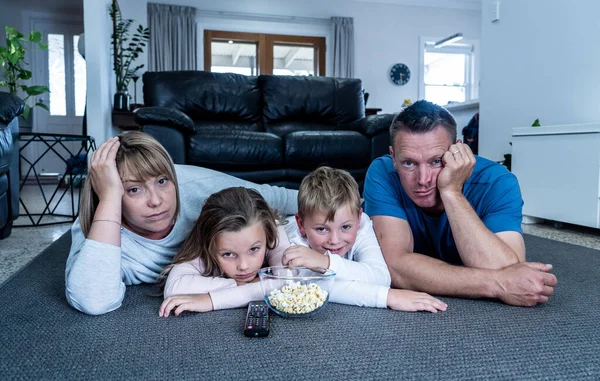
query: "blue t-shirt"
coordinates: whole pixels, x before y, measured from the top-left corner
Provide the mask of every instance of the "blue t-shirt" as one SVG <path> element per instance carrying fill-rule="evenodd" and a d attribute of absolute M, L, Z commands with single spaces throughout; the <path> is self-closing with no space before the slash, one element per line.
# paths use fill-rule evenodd
<path fill-rule="evenodd" d="M 407 220 L 414 238 L 414 252 L 437 258 L 452 264 L 462 264 L 450 227 L 446 213 L 438 217 L 429 216 L 411 200 L 403 189 L 397 172 L 390 155 L 385 155 L 373 161 L 368 170 L 364 186 L 364 210 L 370 216 L 391 216 Z M 464 184 L 463 194 L 487 228 L 493 233 L 505 231 L 516 231 L 521 233 L 522 211 L 523 202 L 517 178 L 502 165 L 475 155 L 476 162 L 472 175 Z"/>

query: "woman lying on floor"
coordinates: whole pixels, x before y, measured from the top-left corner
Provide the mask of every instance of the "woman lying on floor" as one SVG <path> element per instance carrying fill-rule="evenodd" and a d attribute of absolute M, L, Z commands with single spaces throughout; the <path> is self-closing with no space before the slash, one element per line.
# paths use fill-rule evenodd
<path fill-rule="evenodd" d="M 139 132 L 129 132 L 110 139 L 101 145 L 94 153 L 90 161 L 88 178 L 82 190 L 79 217 L 72 226 L 72 244 L 66 267 L 66 296 L 70 305 L 85 313 L 95 315 L 102 314 L 119 308 L 124 298 L 126 286 L 143 283 L 155 283 L 162 270 L 171 263 L 198 217 L 205 200 L 213 193 L 228 187 L 239 186 L 254 188 L 262 195 L 272 208 L 283 214 L 294 214 L 297 210 L 297 191 L 268 185 L 258 185 L 220 172 L 193 166 L 174 165 L 164 147 L 149 135 Z"/>

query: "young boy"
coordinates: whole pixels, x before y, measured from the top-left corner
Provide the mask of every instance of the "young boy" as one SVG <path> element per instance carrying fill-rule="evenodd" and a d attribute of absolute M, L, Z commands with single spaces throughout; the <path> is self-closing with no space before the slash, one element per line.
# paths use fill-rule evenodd
<path fill-rule="evenodd" d="M 428 294 L 406 290 L 390 289 L 391 278 L 370 220 L 361 207 L 362 202 L 356 181 L 347 171 L 325 167 L 320 167 L 305 177 L 301 183 L 298 195 L 298 214 L 287 219 L 288 223 L 285 227 L 291 246 L 283 252 L 282 264 L 290 267 L 301 266 L 312 268 L 329 268 L 337 273 L 330 296 L 330 301 L 339 303 L 370 307 L 388 308 L 406 311 L 427 311 L 434 312 L 447 310 L 446 304 Z"/>

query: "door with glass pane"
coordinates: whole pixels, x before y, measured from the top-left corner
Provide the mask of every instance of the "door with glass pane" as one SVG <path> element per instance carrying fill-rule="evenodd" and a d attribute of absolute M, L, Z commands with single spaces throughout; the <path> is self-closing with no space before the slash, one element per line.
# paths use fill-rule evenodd
<path fill-rule="evenodd" d="M 34 109 L 32 132 L 42 133 L 82 135 L 86 95 L 86 66 L 85 61 L 78 51 L 79 36 L 83 31 L 82 23 L 67 24 L 44 21 L 33 21 L 34 28 L 42 33 L 44 41 L 48 43 L 48 49 L 44 51 L 36 50 L 34 60 L 34 70 L 32 83 L 49 86 L 50 93 L 39 96 L 37 100 L 46 104 L 50 108 L 49 112 L 39 108 Z M 36 170 L 41 173 L 52 173 L 63 174 L 67 165 L 55 155 L 46 155 L 44 161 L 38 164 Z M 77 152 L 79 143 L 68 142 L 64 145 L 73 152 Z M 54 148 L 64 156 L 68 157 L 66 149 L 58 144 Z M 48 148 L 38 143 L 37 151 L 38 157 Z"/>

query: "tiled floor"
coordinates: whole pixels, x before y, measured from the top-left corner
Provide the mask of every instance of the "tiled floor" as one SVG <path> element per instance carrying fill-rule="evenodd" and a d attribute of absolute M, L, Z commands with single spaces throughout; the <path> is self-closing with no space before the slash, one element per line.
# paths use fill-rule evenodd
<path fill-rule="evenodd" d="M 10 237 L 0 242 L 0 284 L 28 263 L 44 249 L 70 229 L 71 223 L 39 227 L 21 227 L 14 228 Z M 525 233 L 600 250 L 600 230 L 565 224 L 559 229 L 550 223 L 531 225 L 522 225 Z M 41 213 L 45 207 L 38 189 L 32 186 L 25 186 L 22 197 L 31 213 Z M 54 211 L 58 213 L 71 214 L 71 203 L 70 194 L 66 194 Z M 31 224 L 30 220 L 25 217 L 21 217 L 15 223 L 16 225 Z M 44 188 L 49 190 L 51 195 L 56 186 L 45 185 Z M 55 221 L 58 219 L 45 217 L 43 222 Z M 78 203 L 76 196 L 74 202 Z"/>
<path fill-rule="evenodd" d="M 71 217 L 44 216 L 40 220 L 40 216 L 32 216 L 32 219 L 21 215 L 15 222 L 11 235 L 6 239 L 0 241 L 0 284 L 23 267 L 48 246 L 70 229 L 71 222 L 55 225 L 32 227 L 17 227 L 21 225 L 31 225 L 35 223 L 43 223 L 66 221 L 71 221 Z M 56 184 L 43 185 L 44 197 L 37 185 L 32 184 L 24 186 L 21 192 L 21 198 L 30 214 L 43 214 L 47 201 L 50 205 L 50 212 L 57 214 L 72 215 L 71 192 L 64 193 L 66 188 L 57 188 Z M 78 199 L 78 190 L 74 191 L 73 204 L 77 209 Z M 21 214 L 25 214 L 25 209 L 21 203 Z M 52 197 L 56 189 L 57 193 Z"/>

